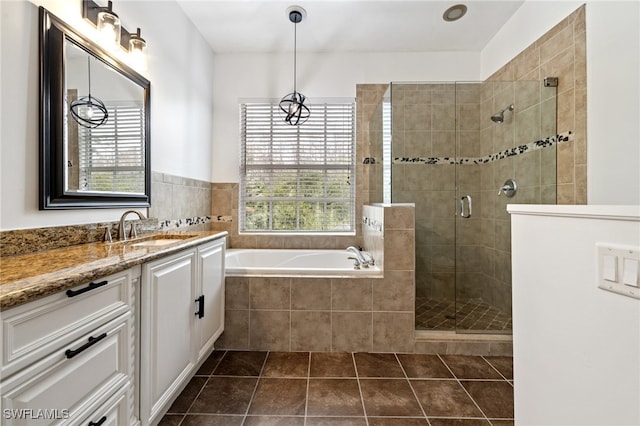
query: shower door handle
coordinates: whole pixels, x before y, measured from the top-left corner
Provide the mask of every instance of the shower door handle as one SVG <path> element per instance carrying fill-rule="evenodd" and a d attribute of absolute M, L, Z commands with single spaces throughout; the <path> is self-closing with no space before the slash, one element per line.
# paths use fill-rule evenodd
<path fill-rule="evenodd" d="M 461 211 L 461 217 L 466 218 L 470 218 L 472 214 L 472 199 L 470 195 L 466 195 L 461 197 L 460 201 Z M 465 211 L 465 204 L 467 205 L 466 214 Z M 467 202 L 465 203 L 465 199 Z"/>

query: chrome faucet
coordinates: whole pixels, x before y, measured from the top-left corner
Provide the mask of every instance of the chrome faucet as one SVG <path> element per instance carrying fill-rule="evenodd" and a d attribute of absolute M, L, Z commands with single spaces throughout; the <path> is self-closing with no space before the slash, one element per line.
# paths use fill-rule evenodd
<path fill-rule="evenodd" d="M 136 213 L 140 220 L 145 219 L 145 216 L 140 212 L 136 210 L 129 210 L 124 212 L 121 217 L 119 223 L 119 239 L 122 241 L 126 241 L 125 222 L 126 217 L 131 213 Z M 135 227 L 135 224 L 132 223 L 129 237 L 136 237 L 137 235 Z"/>
<path fill-rule="evenodd" d="M 357 266 L 361 265 L 365 268 L 369 268 L 369 265 L 374 265 L 374 260 L 372 256 L 367 252 L 362 252 L 357 248 L 353 246 L 349 246 L 346 250 L 354 254 L 357 259 Z"/>

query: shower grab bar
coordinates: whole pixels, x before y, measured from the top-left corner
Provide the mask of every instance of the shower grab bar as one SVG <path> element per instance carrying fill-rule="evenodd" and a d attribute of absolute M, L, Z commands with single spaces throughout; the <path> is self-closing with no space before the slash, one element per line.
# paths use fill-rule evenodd
<path fill-rule="evenodd" d="M 470 218 L 472 214 L 472 199 L 470 195 L 466 195 L 461 197 L 460 201 L 461 211 L 460 215 L 464 218 Z M 467 200 L 467 212 L 465 215 L 465 200 Z"/>

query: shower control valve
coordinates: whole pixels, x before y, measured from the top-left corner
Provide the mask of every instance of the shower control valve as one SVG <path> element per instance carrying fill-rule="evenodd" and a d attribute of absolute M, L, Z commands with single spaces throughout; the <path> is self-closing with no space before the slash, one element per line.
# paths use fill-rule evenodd
<path fill-rule="evenodd" d="M 512 198 L 515 195 L 517 191 L 517 184 L 515 180 L 513 179 L 507 179 L 503 185 L 503 186 L 499 188 L 498 195 L 499 196 L 503 194 L 508 198 Z"/>

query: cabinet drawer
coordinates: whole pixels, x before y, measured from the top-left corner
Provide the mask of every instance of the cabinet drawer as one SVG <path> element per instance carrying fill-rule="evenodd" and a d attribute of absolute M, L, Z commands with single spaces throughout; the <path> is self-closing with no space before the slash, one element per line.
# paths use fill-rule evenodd
<path fill-rule="evenodd" d="M 131 386 L 125 386 L 113 395 L 105 402 L 95 409 L 91 408 L 89 416 L 80 416 L 84 420 L 78 421 L 71 421 L 70 424 L 76 424 L 86 426 L 92 425 L 109 426 L 131 426 L 132 422 L 129 411 L 128 403 Z"/>
<path fill-rule="evenodd" d="M 125 314 L 77 340 L 31 367 L 23 370 L 2 383 L 2 396 L 3 416 L 8 425 L 34 425 L 51 424 L 66 419 L 77 419 L 102 397 L 114 394 L 119 389 L 130 384 L 130 314 Z M 33 419 L 31 413 L 57 413 L 57 419 L 47 421 L 41 418 Z M 7 419 L 7 413 L 15 413 L 11 419 Z M 92 345 L 90 338 L 96 339 Z"/>
<path fill-rule="evenodd" d="M 132 295 L 132 281 L 139 278 L 141 268 L 137 267 L 97 280 L 93 283 L 108 283 L 71 297 L 65 291 L 4 311 L 2 317 L 2 376 L 6 377 L 63 347 L 93 329 L 130 310 Z M 88 288 L 89 283 L 70 289 L 75 292 Z"/>

